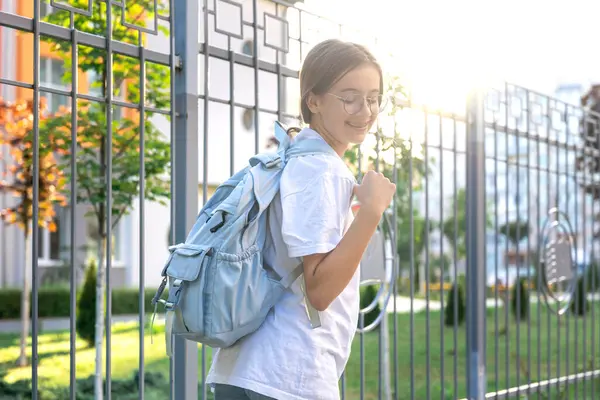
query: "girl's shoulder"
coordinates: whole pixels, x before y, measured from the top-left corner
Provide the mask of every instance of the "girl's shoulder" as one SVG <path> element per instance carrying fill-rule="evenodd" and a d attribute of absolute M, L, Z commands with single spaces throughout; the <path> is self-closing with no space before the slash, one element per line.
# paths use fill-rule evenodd
<path fill-rule="evenodd" d="M 335 198 L 337 202 L 350 198 L 356 181 L 354 177 L 339 157 L 328 155 L 309 155 L 311 156 L 300 157 L 289 160 L 285 168 L 280 182 L 280 186 L 282 198 L 295 195 L 297 201 L 323 201 L 327 199 Z"/>
<path fill-rule="evenodd" d="M 334 155 L 326 154 L 320 154 L 318 155 L 309 155 L 293 158 L 288 161 L 283 172 L 282 180 L 286 180 L 290 179 L 297 180 L 311 180 L 320 177 L 328 177 L 332 179 L 341 179 L 356 182 L 356 180 L 342 159 Z"/>

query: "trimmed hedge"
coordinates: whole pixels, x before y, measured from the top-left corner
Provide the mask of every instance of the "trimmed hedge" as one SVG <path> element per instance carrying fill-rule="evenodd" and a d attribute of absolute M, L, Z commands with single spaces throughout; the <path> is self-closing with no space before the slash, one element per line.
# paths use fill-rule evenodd
<path fill-rule="evenodd" d="M 41 287 L 38 292 L 38 314 L 39 318 L 70 317 L 70 292 L 69 287 Z M 112 315 L 138 314 L 139 308 L 139 290 L 136 288 L 116 288 L 112 290 Z M 21 290 L 17 288 L 12 288 L 8 289 L 0 289 L 0 320 L 11 319 L 20 319 L 21 297 Z M 147 288 L 144 290 L 145 304 L 145 312 L 150 314 L 153 310 L 151 304 L 151 300 L 156 292 L 156 288 Z M 166 298 L 168 292 L 168 288 L 166 288 L 161 298 Z"/>

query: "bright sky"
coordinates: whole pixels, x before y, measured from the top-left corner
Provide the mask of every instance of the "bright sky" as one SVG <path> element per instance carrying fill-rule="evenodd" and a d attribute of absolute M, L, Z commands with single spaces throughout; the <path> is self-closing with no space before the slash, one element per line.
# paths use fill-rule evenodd
<path fill-rule="evenodd" d="M 399 0 L 304 0 L 307 8 L 368 29 L 392 41 L 402 69 L 417 84 L 446 92 L 454 92 L 466 86 L 478 77 L 502 79 L 550 94 L 554 91 L 558 83 L 587 83 L 595 80 L 600 82 L 600 51 L 593 50 L 600 12 L 600 2 L 592 0 L 504 0 L 500 1 L 470 0 L 449 1 L 437 0 L 403 1 Z"/>

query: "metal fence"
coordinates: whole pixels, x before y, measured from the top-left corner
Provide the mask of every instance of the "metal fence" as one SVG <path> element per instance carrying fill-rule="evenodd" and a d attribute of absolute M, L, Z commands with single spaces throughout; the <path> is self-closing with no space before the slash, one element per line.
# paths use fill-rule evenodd
<path fill-rule="evenodd" d="M 398 193 L 363 264 L 360 324 L 340 389 L 342 398 L 428 399 L 433 398 L 600 398 L 600 330 L 595 316 L 600 309 L 597 232 L 598 198 L 598 120 L 593 111 L 512 85 L 472 92 L 461 111 L 449 113 L 418 102 L 416 93 L 392 80 L 393 98 L 377 130 L 357 152 L 348 152 L 347 161 L 358 175 L 371 167 L 382 171 L 397 183 Z M 133 269 L 139 289 L 135 343 L 137 360 L 127 357 L 125 349 L 117 351 L 119 327 L 106 329 L 104 352 L 104 397 L 124 397 L 111 383 L 138 369 L 137 397 L 187 399 L 212 398 L 204 383 L 212 351 L 186 340 L 176 340 L 173 360 L 167 363 L 163 343 L 147 344 L 151 330 L 144 290 L 160 274 L 161 262 L 148 255 L 156 209 L 141 198 L 156 199 L 161 189 L 156 177 L 170 170 L 169 206 L 164 218 L 171 220 L 170 243 L 183 241 L 198 211 L 216 185 L 268 145 L 274 119 L 293 124 L 298 120 L 297 84 L 299 62 L 313 43 L 330 36 L 357 37 L 355 31 L 282 0 L 205 0 L 203 5 L 187 0 L 111 1 L 112 14 L 95 1 L 50 1 L 53 11 L 35 0 L 31 16 L 0 10 L 0 27 L 20 32 L 32 39 L 32 82 L 1 75 L 0 84 L 27 89 L 36 111 L 43 98 L 67 97 L 65 126 L 48 126 L 58 114 L 33 113 L 32 166 L 33 222 L 41 218 L 43 159 L 50 134 L 67 129 L 69 146 L 56 149 L 68 161 L 64 174 L 77 177 L 65 187 L 70 205 L 87 201 L 103 211 L 98 229 L 109 239 L 123 209 L 138 215 L 128 234 L 137 236 L 137 247 L 127 250 L 138 255 Z M 69 281 L 68 368 L 68 396 L 75 400 L 84 369 L 77 370 L 82 350 L 76 338 L 77 303 L 83 277 L 77 272 L 78 210 L 73 205 L 69 209 Z M 32 258 L 31 386 L 33 398 L 43 398 L 43 385 L 54 385 L 44 370 L 46 333 L 40 330 L 39 299 L 41 270 L 37 257 Z M 40 52 L 46 42 L 63 45 L 53 50 L 70 62 L 70 85 L 62 90 L 45 84 L 40 77 Z M 106 327 L 111 327 L 114 296 L 113 248 L 111 238 L 97 250 L 105 264 Z M 137 147 L 133 195 L 124 202 L 121 178 L 125 149 Z M 67 111 L 92 112 L 91 104 L 101 105 L 98 123 L 105 128 L 98 139 L 77 145 L 79 136 L 92 128 L 84 115 Z M 94 190 L 80 170 L 93 165 L 107 194 L 100 198 L 79 193 L 83 189 Z M 80 91 L 81 67 L 85 64 L 99 75 L 100 92 Z M 169 162 L 156 169 L 155 162 L 159 129 L 169 144 Z M 161 372 L 170 378 L 164 393 L 146 379 L 145 372 Z M 92 147 L 98 164 L 87 164 L 67 154 L 85 153 Z M 32 229 L 31 250 L 39 255 L 41 230 Z M 47 16 L 62 14 L 61 24 Z"/>

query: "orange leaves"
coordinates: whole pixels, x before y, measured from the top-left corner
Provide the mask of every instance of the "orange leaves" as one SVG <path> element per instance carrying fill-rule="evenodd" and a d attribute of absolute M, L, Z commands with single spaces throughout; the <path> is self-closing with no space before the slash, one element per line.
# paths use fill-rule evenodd
<path fill-rule="evenodd" d="M 34 113 L 32 101 L 23 101 L 15 103 L 4 102 L 0 97 L 0 133 L 2 137 L 0 145 L 8 146 L 10 156 L 6 161 L 10 163 L 4 167 L 3 176 L 9 179 L 0 183 L 0 190 L 12 194 L 20 202 L 14 207 L 0 210 L 0 218 L 10 224 L 16 224 L 26 229 L 33 216 L 33 188 L 34 182 L 32 133 L 34 126 Z M 58 147 L 52 137 L 44 138 L 40 137 L 39 143 L 38 218 L 37 224 L 52 231 L 56 229 L 54 205 L 59 204 L 63 206 L 67 206 L 67 199 L 62 193 L 66 185 L 66 178 L 55 157 Z M 39 114 L 41 124 L 46 119 L 42 112 L 45 108 L 45 99 L 41 98 Z"/>

